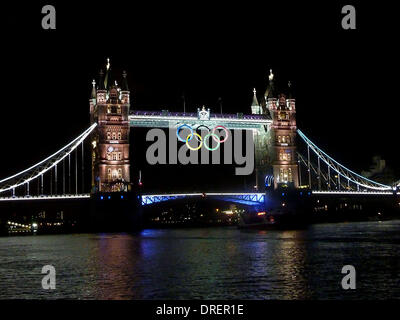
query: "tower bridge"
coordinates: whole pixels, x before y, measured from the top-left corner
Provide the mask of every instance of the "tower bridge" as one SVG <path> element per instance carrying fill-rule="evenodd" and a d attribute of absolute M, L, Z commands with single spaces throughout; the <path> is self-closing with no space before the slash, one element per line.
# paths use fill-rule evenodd
<path fill-rule="evenodd" d="M 94 82 L 89 102 L 90 126 L 83 133 L 55 153 L 36 164 L 18 173 L 0 180 L 0 203 L 18 202 L 91 199 L 107 201 L 116 198 L 124 199 L 124 194 L 133 191 L 131 178 L 130 149 L 129 133 L 131 128 L 139 127 L 152 128 L 175 128 L 183 124 L 191 125 L 195 129 L 201 126 L 214 127 L 219 124 L 230 130 L 252 130 L 254 139 L 256 180 L 257 191 L 250 194 L 247 189 L 240 193 L 208 193 L 154 194 L 138 195 L 141 205 L 148 205 L 160 202 L 185 198 L 206 196 L 210 198 L 258 206 L 266 201 L 265 192 L 266 187 L 277 189 L 307 189 L 309 195 L 360 197 L 379 196 L 383 197 L 400 196 L 399 182 L 387 185 L 366 178 L 349 169 L 335 160 L 310 140 L 296 125 L 296 105 L 288 87 L 289 92 L 278 94 L 274 84 L 274 76 L 271 71 L 266 91 L 260 104 L 254 88 L 250 114 L 216 114 L 206 107 L 200 108 L 194 113 L 162 111 L 149 111 L 131 110 L 130 91 L 128 87 L 127 74 L 123 72 L 121 86 L 112 80 L 111 66 L 108 62 L 105 74 L 101 71 L 98 83 Z M 89 141 L 91 160 L 91 185 L 85 185 L 84 144 Z M 301 143 L 307 151 L 305 155 L 297 150 Z"/>

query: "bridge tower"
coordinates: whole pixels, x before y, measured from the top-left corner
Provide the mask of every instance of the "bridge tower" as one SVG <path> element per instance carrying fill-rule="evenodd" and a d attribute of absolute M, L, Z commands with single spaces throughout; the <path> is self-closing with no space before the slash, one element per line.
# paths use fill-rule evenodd
<path fill-rule="evenodd" d="M 105 75 L 101 70 L 97 88 L 94 80 L 90 103 L 90 111 L 91 123 L 95 122 L 98 124 L 92 135 L 92 192 L 126 192 L 130 190 L 130 171 L 129 148 L 129 134 L 130 130 L 128 117 L 130 106 L 130 94 L 127 82 L 127 76 L 124 70 L 122 77 L 122 84 L 120 87 L 117 82 L 113 80 L 110 63 L 108 58 Z"/>
<path fill-rule="evenodd" d="M 269 149 L 271 154 L 274 182 L 274 188 L 283 187 L 292 187 L 296 188 L 299 186 L 298 177 L 298 171 L 296 147 L 296 118 L 295 99 L 292 99 L 290 91 L 290 82 L 288 97 L 282 93 L 276 96 L 274 81 L 274 76 L 271 69 L 269 77 L 269 84 L 265 94 L 266 106 L 270 114 L 273 121 L 269 133 Z"/>

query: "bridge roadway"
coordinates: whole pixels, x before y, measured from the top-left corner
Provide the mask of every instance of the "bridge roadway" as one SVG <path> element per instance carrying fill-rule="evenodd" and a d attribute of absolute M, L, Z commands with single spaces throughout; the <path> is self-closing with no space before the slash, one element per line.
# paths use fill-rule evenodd
<path fill-rule="evenodd" d="M 265 115 L 253 115 L 231 114 L 212 114 L 205 119 L 199 119 L 198 113 L 168 112 L 170 111 L 132 111 L 129 116 L 129 123 L 131 127 L 146 127 L 173 128 L 180 124 L 199 125 L 205 125 L 211 128 L 217 125 L 222 125 L 229 129 L 260 129 L 264 126 L 269 126 L 273 121 Z"/>
<path fill-rule="evenodd" d="M 233 193 L 220 193 L 206 192 L 204 193 L 182 193 L 160 194 L 142 194 L 142 205 L 147 205 L 172 200 L 180 199 L 190 197 L 206 197 L 212 199 L 216 199 L 235 202 L 250 205 L 258 205 L 265 202 L 265 193 L 249 193 L 245 192 Z M 63 200 L 73 199 L 77 200 L 82 199 L 88 199 L 92 196 L 89 194 L 67 194 L 63 195 L 51 195 L 29 196 L 0 197 L 0 202 L 23 201 L 40 201 Z M 400 191 L 333 191 L 335 190 L 327 191 L 322 191 L 315 190 L 311 191 L 311 195 L 336 196 L 364 196 L 368 197 L 379 196 L 379 197 L 396 195 L 400 198 Z"/>
<path fill-rule="evenodd" d="M 188 193 L 186 194 L 180 193 L 174 194 L 146 194 L 141 196 L 141 205 L 147 205 L 161 202 L 189 197 L 204 197 L 239 203 L 253 206 L 263 204 L 265 200 L 265 194 L 261 193 Z M 91 199 L 91 194 L 66 194 L 64 195 L 50 195 L 28 196 L 0 197 L 0 202 L 10 202 L 33 201 L 43 201 L 66 200 L 70 200 Z M 108 197 L 100 194 L 100 200 L 104 200 L 107 201 Z"/>

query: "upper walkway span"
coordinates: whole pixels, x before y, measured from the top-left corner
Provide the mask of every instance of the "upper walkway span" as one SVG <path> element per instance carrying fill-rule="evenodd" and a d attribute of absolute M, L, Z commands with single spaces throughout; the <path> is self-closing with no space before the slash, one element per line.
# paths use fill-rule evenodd
<path fill-rule="evenodd" d="M 273 121 L 265 115 L 222 114 L 211 114 L 207 113 L 203 118 L 199 117 L 199 113 L 189 113 L 162 111 L 132 111 L 129 116 L 129 123 L 131 127 L 148 127 L 171 128 L 183 123 L 187 124 L 210 125 L 208 126 L 222 125 L 229 129 L 259 129 L 264 126 L 270 125 Z"/>

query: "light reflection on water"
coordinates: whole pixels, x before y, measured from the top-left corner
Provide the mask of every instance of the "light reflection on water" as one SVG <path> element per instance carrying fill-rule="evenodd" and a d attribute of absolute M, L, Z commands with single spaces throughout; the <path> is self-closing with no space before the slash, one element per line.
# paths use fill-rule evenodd
<path fill-rule="evenodd" d="M 313 225 L 308 230 L 288 231 L 245 231 L 232 228 L 145 230 L 136 234 L 91 234 L 35 236 L 0 238 L 0 298 L 35 298 L 102 299 L 377 299 L 400 298 L 400 221 Z M 357 272 L 357 291 L 342 291 L 340 284 L 342 278 L 341 267 L 347 264 L 355 265 Z M 55 291 L 41 290 L 41 267 L 47 264 L 55 266 L 57 273 L 57 286 Z"/>

